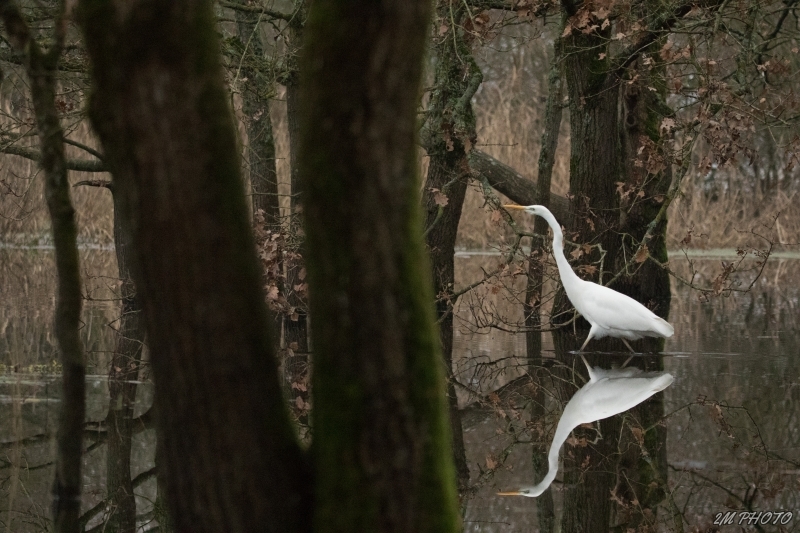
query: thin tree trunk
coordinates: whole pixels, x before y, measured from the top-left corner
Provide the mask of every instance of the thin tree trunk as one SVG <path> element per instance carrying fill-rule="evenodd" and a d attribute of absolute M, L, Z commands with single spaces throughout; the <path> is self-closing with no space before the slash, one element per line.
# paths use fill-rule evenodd
<path fill-rule="evenodd" d="M 122 4 L 84 0 L 79 3 L 80 22 L 92 64 L 93 92 L 88 110 L 114 177 L 122 216 L 130 223 L 133 247 L 132 270 L 143 308 L 158 404 L 157 421 L 171 515 L 177 532 L 309 531 L 311 492 L 309 469 L 285 408 L 267 324 L 267 312 L 242 183 L 234 125 L 219 59 L 219 46 L 211 2 L 174 1 L 166 3 L 129 0 Z"/>
<path fill-rule="evenodd" d="M 300 85 L 299 68 L 294 58 L 289 62 L 286 86 L 287 117 L 289 137 L 290 187 L 290 232 L 296 243 L 296 250 L 301 259 L 290 259 L 286 266 L 286 286 L 288 293 L 288 302 L 294 312 L 284 316 L 283 325 L 285 353 L 284 362 L 284 381 L 290 397 L 290 403 L 300 424 L 306 427 L 309 423 L 309 414 L 306 405 L 309 400 L 309 389 L 302 387 L 293 387 L 294 384 L 307 382 L 310 369 L 309 322 L 306 297 L 293 288 L 304 285 L 305 280 L 300 278 L 304 267 L 305 243 L 302 234 L 303 185 L 299 173 L 300 106 L 299 101 Z M 298 0 L 299 6 L 296 17 L 289 25 L 289 57 L 296 58 L 300 56 L 303 46 L 307 0 Z"/>
<path fill-rule="evenodd" d="M 266 96 L 272 87 L 271 82 L 267 81 L 259 63 L 265 59 L 259 28 L 260 15 L 253 12 L 234 10 L 240 40 L 244 47 L 241 71 L 239 77 L 241 84 L 242 110 L 247 134 L 247 164 L 252 196 L 251 201 L 254 224 L 260 224 L 274 235 L 280 234 L 281 224 L 276 163 L 276 152 L 269 100 Z M 269 324 L 272 329 L 274 348 L 277 354 L 280 347 L 280 320 L 283 315 L 271 306 L 269 310 Z M 268 283 L 274 283 L 280 296 L 285 293 L 285 286 L 279 275 L 267 273 Z M 268 266 L 275 272 L 283 273 L 282 249 L 278 249 L 275 253 L 277 264 Z M 247 4 L 245 0 L 238 0 L 243 5 Z"/>
<path fill-rule="evenodd" d="M 130 230 L 125 226 L 126 220 L 119 215 L 120 209 L 115 206 L 114 227 L 114 239 L 122 299 L 117 331 L 117 343 L 112 358 L 109 371 L 109 408 L 106 420 L 107 432 L 107 478 L 106 487 L 111 515 L 106 526 L 111 531 L 130 533 L 136 531 L 136 508 L 131 471 L 131 459 L 134 409 L 137 389 L 136 381 L 138 377 L 145 334 L 140 305 L 130 271 L 130 256 L 133 252 L 130 240 Z"/>
<path fill-rule="evenodd" d="M 543 239 L 532 239 L 526 290 L 526 299 L 523 305 L 526 329 L 526 344 L 529 372 L 534 382 L 535 392 L 532 401 L 531 420 L 535 423 L 544 419 L 546 413 L 544 379 L 546 372 L 541 352 L 542 348 L 541 298 L 544 279 L 543 260 L 546 254 L 545 239 L 548 229 L 547 222 L 540 217 L 535 217 L 534 230 Z M 548 93 L 538 166 L 537 195 L 541 205 L 549 208 L 551 180 L 562 117 L 563 86 L 560 73 L 562 56 L 560 43 L 557 39 L 554 48 L 554 53 L 548 78 Z M 547 491 L 537 498 L 537 517 L 540 532 L 553 533 L 555 524 L 555 512 L 552 491 Z M 532 445 L 533 470 L 535 479 L 539 480 L 548 473 L 548 442 L 541 433 Z"/>
<path fill-rule="evenodd" d="M 14 2 L 3 0 L 0 4 L 0 11 L 12 44 L 24 57 L 36 119 L 41 155 L 40 165 L 45 174 L 45 195 L 51 219 L 58 281 L 55 316 L 55 334 L 61 355 L 62 373 L 62 395 L 57 436 L 56 469 L 53 487 L 55 532 L 60 533 L 77 533 L 79 529 L 83 427 L 85 415 L 85 360 L 79 330 L 82 301 L 78 251 L 76 239 L 77 231 L 74 211 L 70 197 L 62 130 L 56 106 L 56 83 L 57 65 L 63 46 L 66 30 L 66 20 L 61 12 L 55 24 L 55 40 L 46 53 L 39 48 Z"/>
<path fill-rule="evenodd" d="M 430 159 L 423 195 L 425 214 L 425 238 L 430 256 L 440 329 L 440 339 L 445 366 L 448 374 L 448 395 L 452 436 L 459 493 L 463 497 L 469 486 L 470 474 L 466 459 L 461 420 L 454 384 L 452 353 L 453 341 L 453 302 L 449 296 L 454 290 L 454 253 L 456 237 L 470 174 L 468 154 L 476 142 L 476 125 L 471 100 L 482 80 L 482 74 L 471 53 L 468 34 L 461 25 L 468 13 L 463 6 L 443 1 L 438 3 L 436 27 L 445 26 L 449 32 L 436 40 L 437 63 L 434 86 L 423 132 L 424 145 Z"/>
<path fill-rule="evenodd" d="M 315 0 L 310 9 L 303 55 L 301 145 L 300 167 L 303 184 L 314 345 L 314 444 L 317 473 L 315 531 L 455 532 L 459 527 L 441 357 L 434 321 L 430 275 L 421 237 L 415 154 L 415 110 L 418 99 L 430 4 L 427 0 L 354 1 Z"/>
<path fill-rule="evenodd" d="M 252 195 L 251 203 L 254 216 L 259 210 L 264 212 L 266 226 L 271 229 L 280 227 L 280 217 L 276 163 L 276 151 L 268 98 L 264 96 L 272 90 L 260 66 L 260 62 L 264 61 L 264 51 L 260 35 L 259 14 L 247 11 L 234 10 L 240 40 L 244 48 L 241 71 L 238 76 L 241 81 L 242 111 L 245 117 L 245 125 L 247 133 L 247 163 Z M 247 4 L 246 0 L 238 0 L 243 5 Z"/>

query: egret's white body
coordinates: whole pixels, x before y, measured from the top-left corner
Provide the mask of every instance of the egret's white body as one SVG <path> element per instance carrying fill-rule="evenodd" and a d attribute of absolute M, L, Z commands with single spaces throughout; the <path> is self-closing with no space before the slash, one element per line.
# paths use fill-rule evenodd
<path fill-rule="evenodd" d="M 575 308 L 592 326 L 580 352 L 592 338 L 599 339 L 608 336 L 622 339 L 633 353 L 627 340 L 638 340 L 645 337 L 671 337 L 674 332 L 673 326 L 633 299 L 612 289 L 580 278 L 572 269 L 565 256 L 563 249 L 563 233 L 553 214 L 543 206 L 537 205 L 525 206 L 507 205 L 506 208 L 521 209 L 530 214 L 537 215 L 545 219 L 553 232 L 553 250 L 562 283 L 569 299 Z"/>
<path fill-rule="evenodd" d="M 549 470 L 544 479 L 536 486 L 524 487 L 515 491 L 497 493 L 506 496 L 511 495 L 535 497 L 543 493 L 550 485 L 557 475 L 559 451 L 573 429 L 580 425 L 604 419 L 632 408 L 656 393 L 663 390 L 673 382 L 673 375 L 663 372 L 645 372 L 636 368 L 627 368 L 606 370 L 598 368 L 592 368 L 581 354 L 581 357 L 589 372 L 590 380 L 583 387 L 579 389 L 566 405 L 558 424 L 548 455 Z"/>

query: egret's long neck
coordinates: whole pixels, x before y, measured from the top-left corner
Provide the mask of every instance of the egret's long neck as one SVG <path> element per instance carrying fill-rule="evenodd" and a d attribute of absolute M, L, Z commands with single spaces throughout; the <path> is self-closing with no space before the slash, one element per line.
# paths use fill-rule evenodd
<path fill-rule="evenodd" d="M 577 289 L 578 284 L 582 281 L 572 269 L 564 253 L 563 246 L 563 234 L 560 226 L 553 215 L 548 211 L 539 215 L 547 221 L 553 232 L 553 252 L 559 271 L 562 283 L 568 295 L 572 300 L 573 289 Z"/>
<path fill-rule="evenodd" d="M 547 474 L 541 482 L 535 486 L 529 489 L 529 496 L 537 496 L 543 493 L 551 484 L 557 475 L 559 462 L 559 456 L 560 450 L 563 445 L 576 425 L 572 425 L 572 421 L 570 416 L 563 416 L 568 413 L 566 409 L 559 421 L 548 455 L 548 470 Z"/>

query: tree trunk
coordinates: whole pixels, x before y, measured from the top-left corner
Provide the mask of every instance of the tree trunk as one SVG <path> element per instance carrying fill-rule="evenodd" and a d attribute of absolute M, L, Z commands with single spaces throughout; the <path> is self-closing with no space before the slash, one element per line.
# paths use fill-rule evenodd
<path fill-rule="evenodd" d="M 55 25 L 55 41 L 46 53 L 42 51 L 30 32 L 15 3 L 1 0 L 0 12 L 12 45 L 23 55 L 30 87 L 40 145 L 40 165 L 45 175 L 45 195 L 51 220 L 58 282 L 54 323 L 55 334 L 60 352 L 62 369 L 62 395 L 57 434 L 56 471 L 53 486 L 53 502 L 54 530 L 58 533 L 77 533 L 80 529 L 79 521 L 82 483 L 81 471 L 82 461 L 83 429 L 85 414 L 85 361 L 79 330 L 82 302 L 79 256 L 76 239 L 77 231 L 74 208 L 71 204 L 62 130 L 56 106 L 57 65 L 63 46 L 66 30 L 66 22 L 61 13 Z"/>
<path fill-rule="evenodd" d="M 143 308 L 158 403 L 157 420 L 161 436 L 168 500 L 176 531 L 266 531 L 289 532 L 310 530 L 310 473 L 284 406 L 275 358 L 267 326 L 267 314 L 241 180 L 234 125 L 223 80 L 214 17 L 210 2 L 179 1 L 155 3 L 142 0 L 115 3 L 84 0 L 79 3 L 81 25 L 92 64 L 93 92 L 88 110 L 113 173 L 122 216 L 130 223 L 133 248 L 131 268 Z"/>
<path fill-rule="evenodd" d="M 544 380 L 546 373 L 541 351 L 542 347 L 541 296 L 544 277 L 543 259 L 546 253 L 545 241 L 548 234 L 548 224 L 542 217 L 536 217 L 534 223 L 534 231 L 543 238 L 532 240 L 526 289 L 526 297 L 523 307 L 526 329 L 526 346 L 530 377 L 534 382 L 535 393 L 532 402 L 531 420 L 536 424 L 541 423 L 546 414 Z M 548 93 L 538 166 L 537 187 L 537 194 L 540 204 L 549 207 L 552 171 L 558 142 L 562 116 L 563 85 L 560 71 L 562 58 L 560 41 L 556 40 L 548 79 Z M 555 511 L 552 491 L 547 491 L 537 498 L 537 517 L 540 533 L 553 533 L 555 526 Z M 545 476 L 549 468 L 547 457 L 549 448 L 544 434 L 534 435 L 532 452 L 534 479 L 539 480 Z"/>
<path fill-rule="evenodd" d="M 243 46 L 240 77 L 241 81 L 242 111 L 244 115 L 247 134 L 247 163 L 252 192 L 251 204 L 254 216 L 260 209 L 264 213 L 265 223 L 269 229 L 280 227 L 280 217 L 276 163 L 276 153 L 273 130 L 267 94 L 271 92 L 272 87 L 259 66 L 264 59 L 264 51 L 260 36 L 259 15 L 253 12 L 234 10 L 240 40 Z M 242 5 L 246 4 L 246 0 L 238 0 Z"/>
<path fill-rule="evenodd" d="M 287 117 L 289 137 L 290 187 L 290 233 L 296 245 L 294 251 L 300 256 L 288 259 L 286 267 L 286 286 L 288 293 L 288 302 L 294 312 L 284 317 L 283 324 L 285 352 L 284 363 L 284 375 L 285 385 L 289 393 L 290 404 L 301 426 L 309 426 L 309 414 L 306 405 L 309 400 L 309 391 L 307 387 L 293 387 L 293 384 L 307 383 L 310 370 L 309 322 L 306 297 L 293 288 L 304 283 L 301 274 L 304 268 L 305 245 L 301 222 L 303 199 L 303 186 L 299 173 L 300 105 L 299 100 L 300 89 L 299 68 L 295 59 L 302 53 L 304 34 L 304 25 L 307 9 L 307 0 L 298 0 L 299 6 L 296 17 L 289 25 L 289 60 L 286 86 Z"/>
<path fill-rule="evenodd" d="M 661 124 L 664 118 L 673 114 L 666 102 L 665 72 L 659 58 L 653 66 L 647 67 L 638 60 L 631 64 L 629 78 L 635 78 L 624 84 L 622 92 L 623 118 L 622 139 L 626 157 L 626 185 L 631 191 L 642 191 L 641 198 L 634 192 L 622 199 L 621 233 L 632 236 L 620 242 L 625 252 L 615 258 L 615 271 L 625 269 L 625 260 L 633 256 L 651 221 L 656 218 L 672 178 L 671 165 L 664 158 Z M 630 445 L 620 448 L 628 451 L 621 457 L 616 492 L 620 501 L 639 501 L 638 505 L 618 509 L 619 521 L 627 528 L 652 530 L 656 528 L 657 511 L 667 492 L 666 429 L 658 422 L 664 416 L 663 395 L 658 394 L 637 407 L 631 413 L 647 431 L 639 441 L 631 431 L 622 431 Z M 634 275 L 620 277 L 613 287 L 633 297 L 661 316 L 667 318 L 671 298 L 669 277 L 666 271 L 651 260 L 636 264 Z M 667 262 L 666 217 L 655 229 L 648 245 L 648 253 L 660 263 Z M 652 371 L 663 371 L 663 358 L 656 356 L 635 360 L 635 366 Z M 638 342 L 645 352 L 663 350 L 664 339 L 650 338 Z M 647 50 L 651 58 L 658 58 L 657 52 L 664 44 L 665 38 L 654 41 Z"/>
<path fill-rule="evenodd" d="M 576 31 L 563 39 L 565 76 L 569 99 L 571 145 L 570 170 L 571 216 L 565 222 L 567 238 L 577 242 L 598 245 L 612 258 L 619 248 L 618 215 L 614 182 L 623 180 L 618 112 L 619 93 L 615 77 L 611 74 L 609 58 L 600 52 L 608 52 L 609 29 L 589 35 Z M 584 532 L 607 532 L 610 523 L 611 503 L 607 496 L 613 486 L 616 445 L 620 423 L 617 416 L 599 422 L 604 438 L 594 445 L 579 441 L 565 446 L 564 463 L 565 502 L 562 526 L 563 533 Z M 567 364 L 583 369 L 581 362 L 567 352 L 578 348 L 588 332 L 588 323 L 581 317 L 577 323 L 577 338 L 572 334 L 573 326 L 561 328 L 554 335 L 558 357 Z M 571 308 L 562 289 L 555 303 L 554 312 L 563 312 Z M 591 430 L 579 427 L 574 433 L 578 439 L 594 440 L 596 434 Z M 580 258 L 578 264 L 587 264 L 600 258 L 600 252 L 595 249 Z M 594 356 L 601 366 L 610 365 L 613 360 L 608 356 Z M 554 319 L 554 323 L 564 323 L 573 317 L 569 311 Z M 610 342 L 605 339 L 595 343 L 590 349 L 601 349 Z M 607 256 L 603 268 L 608 269 L 611 265 Z"/>
<path fill-rule="evenodd" d="M 119 215 L 120 209 L 115 206 L 114 215 L 114 240 L 120 281 L 121 305 L 117 331 L 118 336 L 109 371 L 109 408 L 106 420 L 108 430 L 107 447 L 107 478 L 106 487 L 111 515 L 106 526 L 111 532 L 132 533 L 136 531 L 136 505 L 131 474 L 131 458 L 134 409 L 137 389 L 136 381 L 138 377 L 145 334 L 140 304 L 130 272 L 130 256 L 133 252 L 130 240 L 130 230 L 126 225 L 126 220 Z M 116 194 L 113 201 L 118 202 Z"/>
<path fill-rule="evenodd" d="M 242 109 L 247 135 L 247 164 L 252 196 L 251 203 L 255 224 L 260 224 L 274 235 L 280 234 L 281 224 L 276 163 L 276 151 L 270 109 L 270 103 L 267 96 L 275 86 L 266 79 L 260 63 L 264 61 L 264 51 L 260 36 L 259 25 L 260 16 L 253 12 L 234 10 L 240 40 L 243 45 L 240 77 L 241 83 Z M 271 307 L 269 311 L 269 323 L 272 329 L 274 347 L 276 354 L 280 346 L 280 319 L 283 315 Z M 274 283 L 280 294 L 285 293 L 285 288 L 278 275 L 267 274 L 268 283 Z M 282 250 L 278 249 L 275 253 L 277 264 L 273 266 L 275 272 L 281 273 L 283 268 L 282 259 Z M 244 5 L 246 0 L 238 0 Z M 263 212 L 263 219 L 258 215 Z"/>
<path fill-rule="evenodd" d="M 470 175 L 468 154 L 476 142 L 476 124 L 471 101 L 482 80 L 482 74 L 473 57 L 469 44 L 470 36 L 461 25 L 469 15 L 463 5 L 442 1 L 438 3 L 436 28 L 442 25 L 448 29 L 447 34 L 437 38 L 435 42 L 437 61 L 434 84 L 426 122 L 423 129 L 423 144 L 430 158 L 427 177 L 423 193 L 423 203 L 425 210 L 425 239 L 430 255 L 440 328 L 440 339 L 444 361 L 448 376 L 448 395 L 452 436 L 459 493 L 463 496 L 469 486 L 470 474 L 466 459 L 461 421 L 452 373 L 453 319 L 453 302 L 450 297 L 454 290 L 454 251 L 457 232 Z"/>
<path fill-rule="evenodd" d="M 618 272 L 624 272 L 609 286 L 644 303 L 665 317 L 669 303 L 669 282 L 665 272 L 649 260 L 636 267 L 636 274 L 630 275 L 627 263 L 659 210 L 669 179 L 664 169 L 656 170 L 660 149 L 651 137 L 643 156 L 650 158 L 643 166 L 648 172 L 639 172 L 636 162 L 642 155 L 639 151 L 643 137 L 659 133 L 660 119 L 651 113 L 663 113 L 665 108 L 646 86 L 624 83 L 625 89 L 621 89 L 622 69 L 611 68 L 622 63 L 621 58 L 610 58 L 609 47 L 611 27 L 588 34 L 574 30 L 565 40 L 565 69 L 570 103 L 571 151 L 570 171 L 571 215 L 566 224 L 568 237 L 577 242 L 601 246 L 605 256 L 595 280 L 605 284 Z M 563 524 L 563 532 L 608 531 L 612 508 L 608 498 L 598 498 L 597 494 L 608 494 L 614 485 L 614 470 L 618 460 L 619 416 L 601 421 L 603 440 L 585 449 L 568 444 L 565 465 L 566 503 Z M 563 328 L 555 334 L 558 354 L 569 362 L 575 360 L 564 353 L 576 348 L 588 332 L 588 324 L 582 318 L 577 321 L 578 339 L 572 335 L 572 327 Z M 660 261 L 667 260 L 663 237 L 667 223 L 663 220 L 649 246 L 651 255 Z M 592 340 L 591 350 L 626 350 L 619 339 Z M 664 346 L 661 338 L 637 341 L 639 347 L 649 350 Z M 596 249 L 582 255 L 576 263 L 583 264 L 600 260 L 600 251 Z M 570 308 L 562 290 L 555 309 L 564 310 Z M 601 366 L 611 365 L 615 358 L 594 356 Z M 562 315 L 558 322 L 563 323 L 572 317 L 571 313 Z M 630 57 L 625 57 L 627 67 L 631 67 Z M 645 191 L 640 201 L 639 190 Z"/>
<path fill-rule="evenodd" d="M 356 1 L 315 0 L 310 9 L 302 58 L 300 167 L 303 187 L 314 346 L 314 452 L 317 473 L 315 531 L 456 532 L 459 528 L 442 365 L 434 321 L 430 275 L 421 237 L 415 155 L 415 116 L 429 16 L 428 0 Z"/>

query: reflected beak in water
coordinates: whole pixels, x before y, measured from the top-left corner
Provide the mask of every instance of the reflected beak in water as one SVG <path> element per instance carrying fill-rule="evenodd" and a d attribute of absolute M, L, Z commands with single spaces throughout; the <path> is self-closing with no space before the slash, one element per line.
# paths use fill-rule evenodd
<path fill-rule="evenodd" d="M 508 209 L 522 210 L 526 207 L 518 205 L 506 204 L 507 205 L 502 205 L 502 207 Z M 515 494 L 517 493 L 512 493 Z"/>

